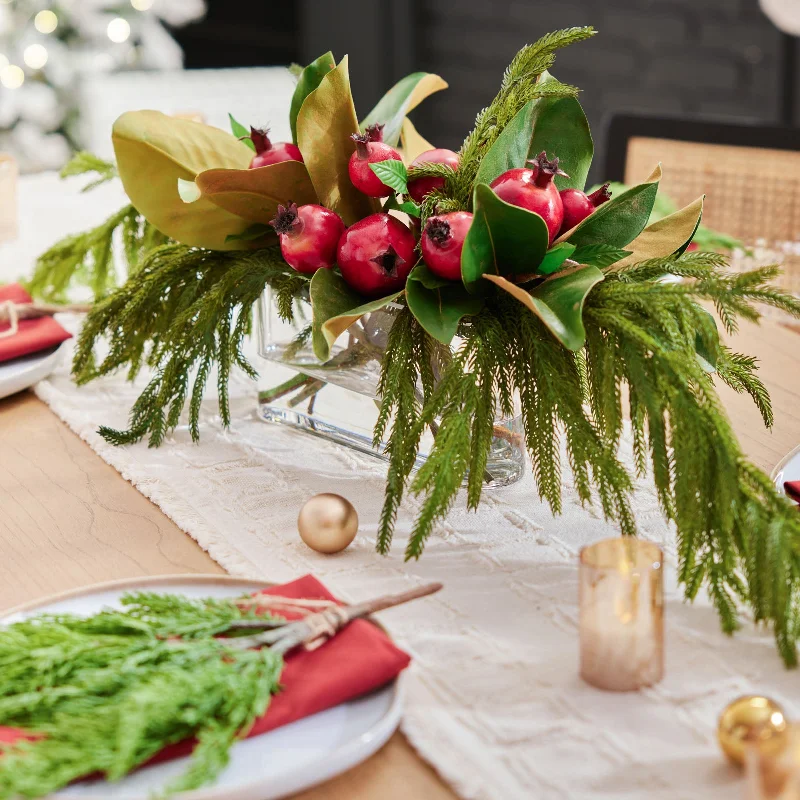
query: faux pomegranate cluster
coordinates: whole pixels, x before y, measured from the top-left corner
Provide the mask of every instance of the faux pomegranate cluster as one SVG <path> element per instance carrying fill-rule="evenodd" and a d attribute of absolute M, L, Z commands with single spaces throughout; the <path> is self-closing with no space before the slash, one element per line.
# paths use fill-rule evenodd
<path fill-rule="evenodd" d="M 309 273 L 338 264 L 344 281 L 365 297 L 380 297 L 401 290 L 417 260 L 415 234 L 401 220 L 387 213 L 372 214 L 347 228 L 341 218 L 331 210 L 315 204 L 301 206 L 292 203 L 279 207 L 272 224 L 279 236 L 283 257 L 290 266 L 300 272 Z M 525 167 L 508 170 L 493 181 L 490 186 L 501 200 L 538 214 L 547 226 L 550 244 L 560 234 L 576 226 L 611 196 L 607 184 L 590 195 L 576 189 L 558 190 L 554 180 L 557 175 L 569 177 L 559 166 L 559 159 L 542 152 Z M 452 281 L 461 280 L 461 254 L 474 216 L 465 210 L 430 216 L 420 237 L 420 247 L 425 264 L 438 277 Z M 389 160 L 402 160 L 401 153 L 383 141 L 383 126 L 376 124 L 351 137 L 356 146 L 348 165 L 350 179 L 355 187 L 370 197 L 387 197 L 395 191 L 373 172 L 369 165 Z M 251 133 L 262 155 L 280 160 L 294 157 L 291 147 L 302 158 L 294 144 L 271 145 L 264 130 Z M 440 176 L 424 176 L 408 181 L 408 195 L 420 204 L 430 192 L 444 187 L 445 179 Z M 435 149 L 423 153 L 412 162 L 411 168 L 429 164 L 443 164 L 458 169 L 459 155 L 447 149 Z"/>

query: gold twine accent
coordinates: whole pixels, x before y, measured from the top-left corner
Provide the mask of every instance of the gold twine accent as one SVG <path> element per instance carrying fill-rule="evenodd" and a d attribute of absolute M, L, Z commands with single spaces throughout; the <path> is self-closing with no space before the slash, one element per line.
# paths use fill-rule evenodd
<path fill-rule="evenodd" d="M 16 303 L 11 300 L 0 302 L 0 324 L 9 322 L 10 328 L 6 331 L 0 332 L 0 338 L 10 337 L 18 333 L 20 320 L 40 318 L 46 316 L 52 316 L 58 313 L 87 313 L 91 308 L 91 304 L 66 304 L 62 305 L 41 303 Z"/>

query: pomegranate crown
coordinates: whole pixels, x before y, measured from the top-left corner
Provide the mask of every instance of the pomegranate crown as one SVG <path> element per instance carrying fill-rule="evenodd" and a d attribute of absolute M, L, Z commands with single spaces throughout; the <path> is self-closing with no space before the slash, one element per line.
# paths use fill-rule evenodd
<path fill-rule="evenodd" d="M 588 195 L 589 201 L 596 207 L 600 206 L 603 203 L 611 199 L 612 194 L 609 188 L 610 183 L 606 182 L 594 192 Z"/>
<path fill-rule="evenodd" d="M 451 226 L 447 221 L 437 217 L 432 217 L 428 220 L 425 231 L 428 237 L 432 242 L 441 247 L 445 245 L 451 237 Z"/>
<path fill-rule="evenodd" d="M 238 137 L 242 140 L 248 138 L 253 142 L 257 154 L 260 154 L 271 149 L 272 145 L 268 135 L 269 131 L 269 128 L 256 128 L 251 126 L 249 136 Z"/>
<path fill-rule="evenodd" d="M 548 160 L 546 151 L 542 151 L 535 159 L 529 159 L 527 163 L 531 164 L 538 168 L 539 173 L 550 177 L 549 180 L 556 175 L 564 177 L 569 177 L 569 175 L 559 167 L 559 158 L 555 156 L 552 160 Z"/>
<path fill-rule="evenodd" d="M 371 141 L 369 134 L 365 133 L 366 134 L 353 134 L 350 136 L 351 140 L 355 142 L 357 155 L 359 159 L 367 159 L 369 154 L 369 150 L 367 146 Z"/>
<path fill-rule="evenodd" d="M 275 216 L 269 223 L 279 235 L 287 234 L 291 232 L 301 225 L 298 212 L 298 208 L 296 203 L 289 203 L 286 205 L 278 205 L 277 211 Z"/>
<path fill-rule="evenodd" d="M 383 124 L 375 123 L 365 128 L 365 133 L 369 141 L 374 142 L 383 142 L 383 132 L 385 125 Z"/>
<path fill-rule="evenodd" d="M 398 267 L 405 265 L 405 260 L 397 252 L 391 244 L 390 244 L 384 252 L 372 258 L 371 261 L 375 263 L 384 270 L 387 276 L 394 278 L 398 276 Z"/>

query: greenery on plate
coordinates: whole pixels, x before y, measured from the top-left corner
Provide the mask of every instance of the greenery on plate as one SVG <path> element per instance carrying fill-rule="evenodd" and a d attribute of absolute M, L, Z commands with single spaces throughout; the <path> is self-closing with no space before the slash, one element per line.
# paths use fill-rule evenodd
<path fill-rule="evenodd" d="M 278 203 L 319 201 L 350 224 L 378 210 L 378 203 L 355 190 L 347 175 L 352 133 L 360 129 L 349 86 L 347 62 L 326 54 L 301 72 L 290 114 L 291 129 L 305 161 L 247 170 L 252 152 L 233 135 L 152 112 L 129 112 L 114 127 L 118 171 L 133 206 L 174 243 L 155 248 L 137 267 L 122 287 L 109 293 L 107 281 L 97 281 L 98 301 L 79 338 L 74 367 L 80 383 L 125 368 L 132 379 L 145 364 L 154 375 L 132 410 L 129 430 L 102 432 L 118 445 L 144 438 L 158 446 L 189 404 L 192 435 L 198 437 L 199 400 L 213 364 L 217 366 L 222 421 L 228 424 L 227 379 L 233 364 L 253 374 L 240 349 L 251 324 L 251 306 L 267 284 L 276 290 L 281 316 L 292 318 L 295 299 L 310 300 L 314 314 L 308 336 L 320 361 L 327 361 L 335 337 L 363 315 L 387 307 L 399 308 L 382 361 L 381 406 L 374 441 L 388 440 L 389 468 L 377 547 L 388 553 L 402 496 L 409 490 L 423 501 L 405 551 L 408 558 L 419 557 L 437 522 L 446 516 L 466 479 L 468 507 L 479 505 L 497 405 L 509 415 L 518 397 L 537 490 L 557 514 L 561 509 L 562 443 L 578 495 L 585 504 L 596 498 L 605 516 L 628 535 L 637 532 L 630 505 L 634 479 L 651 469 L 663 513 L 677 530 L 679 575 L 690 599 L 705 585 L 728 632 L 737 626 L 737 601 L 748 605 L 755 620 L 771 622 L 782 658 L 793 666 L 800 627 L 800 514 L 743 455 L 713 386 L 718 380 L 752 396 L 768 426 L 773 417 L 754 359 L 734 353 L 721 343 L 707 305 L 713 306 L 729 334 L 740 319 L 756 320 L 761 302 L 800 316 L 800 303 L 773 286 L 775 267 L 731 275 L 717 253 L 686 252 L 701 222 L 703 198 L 655 219 L 660 166 L 641 184 L 625 189 L 550 246 L 543 218 L 499 200 L 488 184 L 505 170 L 521 166 L 542 149 L 560 158 L 559 187 L 583 189 L 593 154 L 592 138 L 575 89 L 550 75 L 557 49 L 593 36 L 592 28 L 573 28 L 547 35 L 519 52 L 504 74 L 499 93 L 480 114 L 461 148 L 459 166 L 377 167 L 398 193 L 387 202 L 402 208 L 407 180 L 426 175 L 444 177 L 444 185 L 412 208 L 423 226 L 431 214 L 466 209 L 475 214 L 462 254 L 462 282 L 441 282 L 420 262 L 410 275 L 404 292 L 377 299 L 358 296 L 335 270 L 319 270 L 312 278 L 290 271 L 264 227 Z M 384 122 L 409 163 L 427 144 L 404 115 L 443 84 L 440 78 L 417 72 L 398 83 L 360 123 Z M 628 414 L 637 476 L 629 474 L 619 456 Z M 429 460 L 414 474 L 418 446 L 425 427 L 436 428 Z M 70 267 L 47 253 L 38 286 L 49 286 L 47 275 L 68 274 Z M 95 344 L 109 337 L 110 353 L 96 363 Z M 677 284 L 662 281 L 667 273 L 682 278 Z"/>
<path fill-rule="evenodd" d="M 117 781 L 170 745 L 192 738 L 198 739 L 186 771 L 164 788 L 164 795 L 191 790 L 212 782 L 227 764 L 231 746 L 246 735 L 255 720 L 266 712 L 271 696 L 278 691 L 283 657 L 269 648 L 243 649 L 218 636 L 242 621 L 270 621 L 268 616 L 239 608 L 235 601 L 209 599 L 196 601 L 178 596 L 140 593 L 124 597 L 122 611 L 107 610 L 85 618 L 68 615 L 38 617 L 0 628 L 0 725 L 23 729 L 27 737 L 14 743 L 0 743 L 0 799 L 7 800 L 48 796 L 75 780 L 99 773 L 110 781 Z"/>

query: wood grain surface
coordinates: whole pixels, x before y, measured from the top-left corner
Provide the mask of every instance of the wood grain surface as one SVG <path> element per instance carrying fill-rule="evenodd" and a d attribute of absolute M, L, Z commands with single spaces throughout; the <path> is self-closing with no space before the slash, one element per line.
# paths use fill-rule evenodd
<path fill-rule="evenodd" d="M 100 581 L 139 576 L 178 573 L 222 573 L 222 569 L 156 507 L 99 458 L 30 392 L 0 401 L 0 610 L 38 597 Z M 769 471 L 793 447 L 800 443 L 800 335 L 786 328 L 767 321 L 761 328 L 747 323 L 731 345 L 761 358 L 761 376 L 771 393 L 777 418 L 773 431 L 766 431 L 750 400 L 722 386 L 721 394 L 745 451 L 757 465 Z M 414 753 L 402 735 L 396 734 L 382 750 L 363 764 L 324 785 L 296 796 L 297 800 L 450 800 L 457 796 Z"/>

